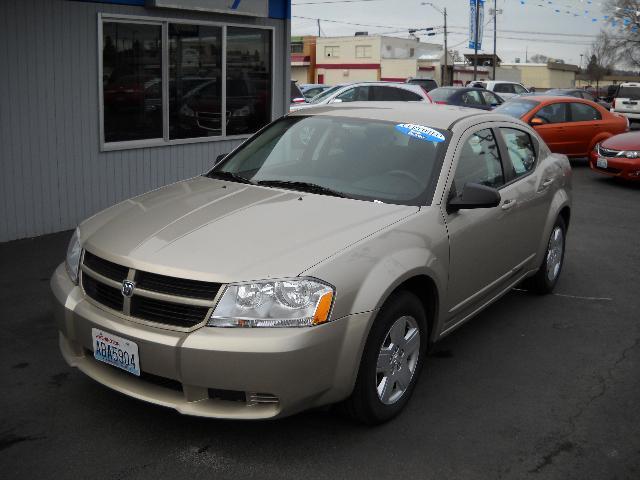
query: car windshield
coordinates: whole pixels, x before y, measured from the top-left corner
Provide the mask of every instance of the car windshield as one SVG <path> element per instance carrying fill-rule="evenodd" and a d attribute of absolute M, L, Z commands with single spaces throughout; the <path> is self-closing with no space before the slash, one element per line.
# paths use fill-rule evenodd
<path fill-rule="evenodd" d="M 512 116 L 516 118 L 520 118 L 537 106 L 540 102 L 530 100 L 519 99 L 521 100 L 512 100 L 502 104 L 492 111 Z"/>
<path fill-rule="evenodd" d="M 620 98 L 626 98 L 632 100 L 640 100 L 640 87 L 621 86 L 617 96 Z"/>
<path fill-rule="evenodd" d="M 316 104 L 321 102 L 341 88 L 343 88 L 344 84 L 343 86 L 335 86 L 323 92 L 309 100 L 309 103 Z"/>
<path fill-rule="evenodd" d="M 234 181 L 364 200 L 407 205 L 425 205 L 430 203 L 450 136 L 450 131 L 430 128 L 424 125 L 402 124 L 372 120 L 317 115 L 284 117 L 254 137 L 210 171 L 206 176 Z"/>

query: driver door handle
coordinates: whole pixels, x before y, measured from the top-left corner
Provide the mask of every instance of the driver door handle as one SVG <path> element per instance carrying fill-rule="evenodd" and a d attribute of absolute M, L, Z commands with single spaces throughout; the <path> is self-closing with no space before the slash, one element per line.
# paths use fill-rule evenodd
<path fill-rule="evenodd" d="M 505 201 L 501 207 L 502 210 L 509 210 L 514 207 L 517 203 L 517 200 L 513 199 L 511 200 L 505 200 Z"/>
<path fill-rule="evenodd" d="M 538 192 L 541 192 L 545 190 L 550 186 L 553 184 L 554 180 L 553 178 L 546 178 L 539 187 Z"/>

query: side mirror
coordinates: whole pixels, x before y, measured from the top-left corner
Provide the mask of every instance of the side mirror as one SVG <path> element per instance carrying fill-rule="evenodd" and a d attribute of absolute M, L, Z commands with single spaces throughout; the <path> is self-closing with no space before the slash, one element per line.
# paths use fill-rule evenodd
<path fill-rule="evenodd" d="M 297 104 L 306 103 L 306 99 L 302 97 L 297 97 L 292 100 L 292 103 Z"/>
<path fill-rule="evenodd" d="M 535 117 L 529 122 L 531 126 L 536 127 L 534 126 L 539 126 L 544 125 L 547 123 L 543 119 L 539 117 Z"/>
<path fill-rule="evenodd" d="M 466 183 L 463 189 L 462 195 L 454 198 L 449 201 L 447 205 L 447 209 L 448 213 L 452 213 L 462 209 L 493 208 L 498 206 L 501 201 L 501 196 L 497 189 L 475 183 Z"/>
<path fill-rule="evenodd" d="M 228 154 L 229 153 L 224 153 L 226 154 L 221 154 L 217 156 L 214 166 L 218 164 L 223 160 L 225 159 Z"/>

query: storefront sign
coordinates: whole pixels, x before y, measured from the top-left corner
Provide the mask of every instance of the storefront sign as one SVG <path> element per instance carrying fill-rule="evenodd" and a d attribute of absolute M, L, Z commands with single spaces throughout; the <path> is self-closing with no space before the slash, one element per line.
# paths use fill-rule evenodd
<path fill-rule="evenodd" d="M 262 17 L 269 17 L 269 0 L 147 0 L 147 5 L 156 7 L 213 12 L 244 15 Z"/>

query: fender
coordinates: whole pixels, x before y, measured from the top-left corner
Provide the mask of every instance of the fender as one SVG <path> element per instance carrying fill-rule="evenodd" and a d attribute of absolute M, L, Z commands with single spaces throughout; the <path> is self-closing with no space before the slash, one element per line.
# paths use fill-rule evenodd
<path fill-rule="evenodd" d="M 594 149 L 597 144 L 614 136 L 612 133 L 608 132 L 601 132 L 595 136 L 591 143 L 588 151 L 586 154 L 588 157 Z"/>
<path fill-rule="evenodd" d="M 567 192 L 564 188 L 561 188 L 556 191 L 553 198 L 546 221 L 545 222 L 544 233 L 536 257 L 535 264 L 536 268 L 542 263 L 547 247 L 547 243 L 554 225 L 562 209 L 567 206 L 571 209 L 571 200 Z"/>

